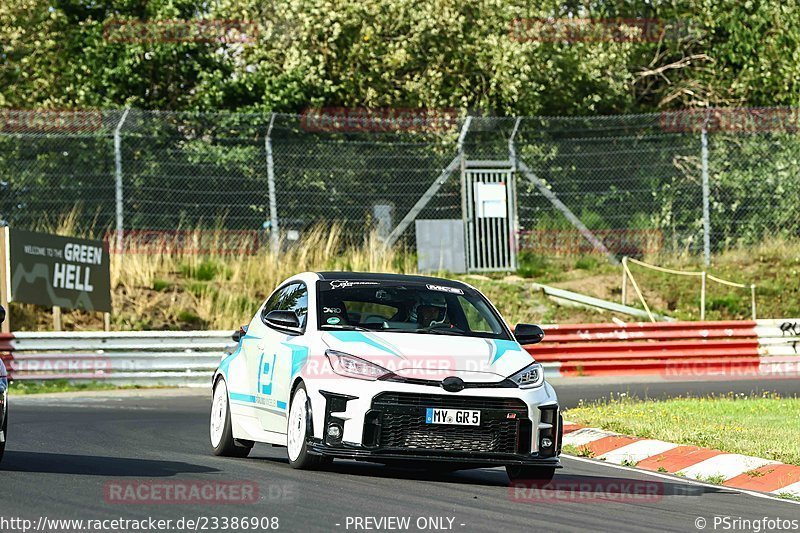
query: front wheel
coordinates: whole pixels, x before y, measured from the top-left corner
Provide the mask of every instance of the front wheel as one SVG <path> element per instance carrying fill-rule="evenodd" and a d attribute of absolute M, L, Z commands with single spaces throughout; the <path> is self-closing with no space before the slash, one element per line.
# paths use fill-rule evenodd
<path fill-rule="evenodd" d="M 512 482 L 530 482 L 539 484 L 548 483 L 553 479 L 556 469 L 555 467 L 537 466 L 508 465 L 506 468 L 507 475 Z"/>
<path fill-rule="evenodd" d="M 220 456 L 238 457 L 242 458 L 247 456 L 251 452 L 252 444 L 249 446 L 239 446 L 233 439 L 227 387 L 224 379 L 219 379 L 215 385 L 210 417 L 210 439 L 214 454 Z"/>
<path fill-rule="evenodd" d="M 316 455 L 310 455 L 308 448 L 308 441 L 312 436 L 310 430 L 312 423 L 310 402 L 304 384 L 300 383 L 293 393 L 287 424 L 287 452 L 291 468 L 299 469 L 313 469 L 332 462 L 332 458 Z"/>

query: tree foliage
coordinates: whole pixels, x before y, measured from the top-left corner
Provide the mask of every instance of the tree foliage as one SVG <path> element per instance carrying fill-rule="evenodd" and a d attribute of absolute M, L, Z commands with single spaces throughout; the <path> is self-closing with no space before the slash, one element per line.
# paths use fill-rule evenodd
<path fill-rule="evenodd" d="M 129 105 L 150 109 L 191 110 L 228 109 L 298 112 L 310 106 L 450 108 L 489 115 L 584 114 L 648 111 L 669 108 L 723 105 L 799 105 L 800 93 L 800 13 L 795 2 L 715 2 L 711 0 L 625 0 L 614 3 L 543 0 L 533 3 L 522 0 L 220 0 L 16 0 L 0 2 L 0 107 L 96 108 Z M 665 27 L 660 39 L 644 42 L 605 39 L 571 42 L 515 32 L 515 19 L 563 19 L 571 17 L 591 19 L 658 19 Z M 172 20 L 210 20 L 255 22 L 260 29 L 244 42 L 122 42 L 108 37 L 115 21 L 154 23 Z"/>

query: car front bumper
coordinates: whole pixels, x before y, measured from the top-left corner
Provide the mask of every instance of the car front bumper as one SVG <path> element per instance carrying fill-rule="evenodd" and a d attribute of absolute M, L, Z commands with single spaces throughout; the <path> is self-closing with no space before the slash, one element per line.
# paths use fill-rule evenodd
<path fill-rule="evenodd" d="M 369 382 L 343 379 L 307 383 L 312 406 L 314 436 L 309 443 L 311 453 L 328 456 L 378 462 L 417 461 L 451 462 L 474 466 L 503 465 L 518 465 L 560 467 L 559 459 L 562 434 L 562 422 L 555 393 L 548 383 L 536 389 L 500 388 L 470 388 L 454 394 L 433 386 L 388 382 Z M 429 424 L 425 423 L 425 410 L 430 407 L 481 411 L 480 426 L 464 426 Z M 338 435 L 332 437 L 327 430 L 333 425 L 338 426 Z"/>

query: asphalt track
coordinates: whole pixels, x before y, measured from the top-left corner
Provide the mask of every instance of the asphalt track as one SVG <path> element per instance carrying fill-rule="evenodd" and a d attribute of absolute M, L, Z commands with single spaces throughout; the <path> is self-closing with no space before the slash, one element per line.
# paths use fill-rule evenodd
<path fill-rule="evenodd" d="M 128 392 L 12 398 L 8 446 L 0 471 L 0 519 L 23 518 L 38 526 L 40 518 L 53 519 L 207 519 L 206 528 L 211 528 L 215 517 L 276 517 L 281 531 L 616 531 L 698 531 L 694 523 L 700 517 L 706 520 L 706 531 L 741 531 L 755 528 L 714 528 L 714 518 L 800 520 L 800 505 L 712 486 L 694 484 L 676 477 L 650 474 L 575 458 L 563 458 L 564 469 L 555 476 L 565 489 L 559 491 L 510 489 L 504 470 L 488 469 L 439 474 L 353 462 L 338 462 L 324 471 L 296 471 L 289 468 L 283 449 L 257 445 L 248 459 L 217 458 L 209 453 L 207 420 L 210 398 L 205 391 Z M 119 503 L 108 499 L 108 485 L 144 480 L 179 484 L 198 480 L 251 482 L 257 484 L 259 496 L 255 503 L 237 504 L 215 503 L 169 504 L 149 502 Z M 586 380 L 565 380 L 557 388 L 567 404 L 592 397 L 594 385 Z M 377 523 L 364 521 L 357 527 L 356 517 L 410 517 L 409 528 L 374 527 Z M 654 384 L 616 383 L 632 393 L 652 393 Z M 690 385 L 668 383 L 669 390 L 655 390 L 656 394 L 679 394 Z M 631 486 L 644 487 L 645 497 L 631 495 Z M 6 521 L 2 531 L 21 531 L 18 526 Z M 610 384 L 596 385 L 605 396 Z M 52 526 L 44 531 L 66 531 Z"/>

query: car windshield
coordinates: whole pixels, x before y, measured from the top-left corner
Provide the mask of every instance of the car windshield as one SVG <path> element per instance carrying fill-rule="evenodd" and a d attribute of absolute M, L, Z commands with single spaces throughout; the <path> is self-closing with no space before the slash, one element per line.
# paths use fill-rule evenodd
<path fill-rule="evenodd" d="M 320 329 L 327 330 L 343 329 L 377 331 L 438 334 L 499 339 L 510 338 L 500 318 L 481 294 L 474 290 L 441 281 L 426 283 L 409 283 L 401 281 L 365 280 L 331 280 L 318 282 L 318 312 Z"/>

